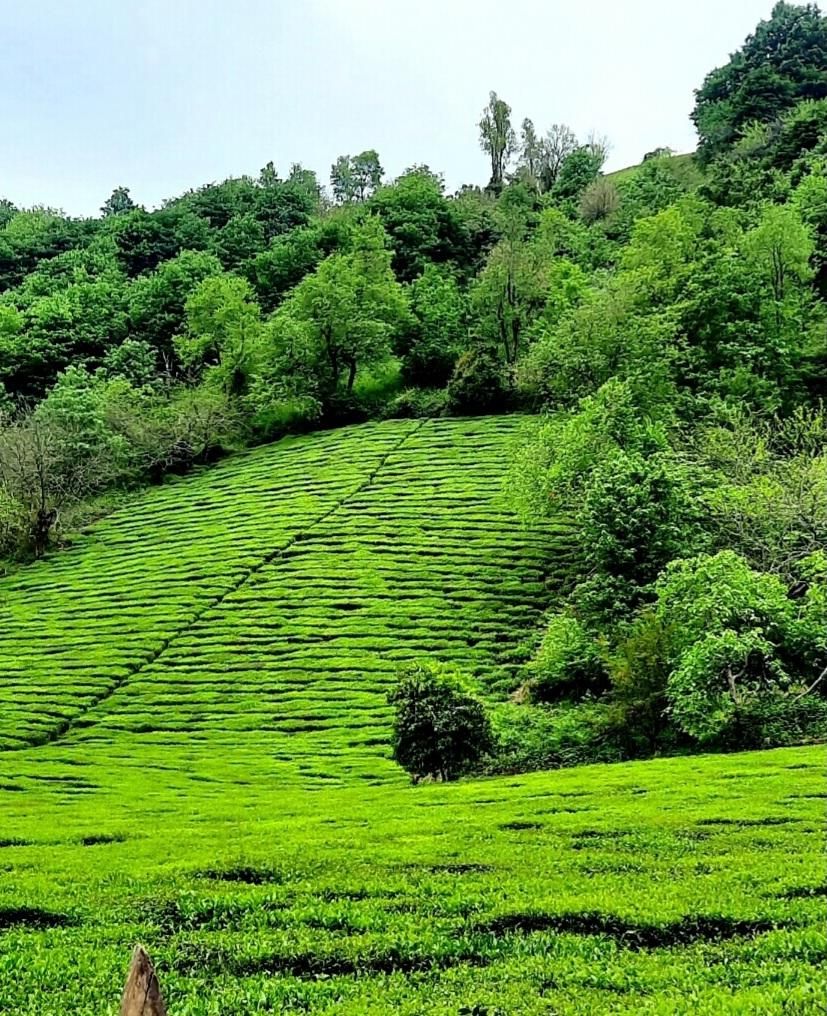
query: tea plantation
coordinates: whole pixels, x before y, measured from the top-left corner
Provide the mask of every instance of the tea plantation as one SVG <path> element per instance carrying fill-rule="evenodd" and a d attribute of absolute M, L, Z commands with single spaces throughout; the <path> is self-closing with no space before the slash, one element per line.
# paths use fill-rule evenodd
<path fill-rule="evenodd" d="M 726 756 L 700 756 L 413 788 L 389 759 L 387 691 L 399 662 L 426 656 L 455 662 L 495 696 L 508 690 L 529 634 L 567 564 L 571 540 L 564 524 L 529 533 L 518 526 L 501 498 L 501 476 L 523 422 L 518 418 L 381 423 L 286 440 L 150 491 L 83 534 L 74 546 L 0 582 L 0 1013 L 114 1015 L 131 946 L 141 940 L 154 956 L 172 1016 L 239 1016 L 257 1013 L 379 1014 L 816 1014 L 827 1008 L 824 854 L 825 752 L 819 746 Z"/>

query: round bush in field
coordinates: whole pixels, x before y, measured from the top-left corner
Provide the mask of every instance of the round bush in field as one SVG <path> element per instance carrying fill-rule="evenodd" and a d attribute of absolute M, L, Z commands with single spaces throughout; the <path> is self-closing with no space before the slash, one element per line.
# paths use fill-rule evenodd
<path fill-rule="evenodd" d="M 482 703 L 464 689 L 458 677 L 439 664 L 420 663 L 408 665 L 400 670 L 398 684 L 388 698 L 396 708 L 392 739 L 394 759 L 410 773 L 415 782 L 425 777 L 438 777 L 444 781 L 456 778 L 477 761 L 493 745 L 490 724 Z"/>

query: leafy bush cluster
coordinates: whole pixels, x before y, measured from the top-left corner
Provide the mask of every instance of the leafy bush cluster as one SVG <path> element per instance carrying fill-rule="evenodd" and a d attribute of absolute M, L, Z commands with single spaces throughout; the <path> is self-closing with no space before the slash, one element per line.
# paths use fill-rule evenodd
<path fill-rule="evenodd" d="M 517 389 L 524 399 L 547 414 L 517 455 L 509 480 L 512 501 L 526 520 L 569 517 L 578 535 L 578 556 L 570 587 L 553 609 L 525 672 L 525 688 L 547 711 L 583 705 L 584 728 L 601 711 L 593 741 L 596 758 L 607 741 L 625 755 L 703 745 L 758 746 L 826 735 L 827 692 L 825 471 L 827 467 L 827 421 L 821 401 L 826 358 L 824 293 L 827 124 L 823 78 L 815 69 L 827 46 L 827 23 L 815 7 L 780 4 L 728 65 L 711 74 L 698 94 L 695 119 L 702 136 L 700 186 L 689 194 L 666 186 L 663 154 L 654 154 L 625 186 L 649 207 L 628 220 L 618 208 L 615 227 L 625 239 L 609 272 L 587 272 L 561 313 L 537 319 L 532 345 L 516 362 Z M 588 195 L 591 220 L 597 221 L 598 194 Z"/>

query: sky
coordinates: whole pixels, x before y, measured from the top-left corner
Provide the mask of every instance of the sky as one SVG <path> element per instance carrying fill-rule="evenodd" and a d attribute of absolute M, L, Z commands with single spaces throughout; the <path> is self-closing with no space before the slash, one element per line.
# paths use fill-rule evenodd
<path fill-rule="evenodd" d="M 693 93 L 709 70 L 723 63 L 772 9 L 772 0 L 226 0 L 0 0 L 0 193 L 22 207 L 41 203 L 77 215 L 94 215 L 115 186 L 128 186 L 134 200 L 149 207 L 192 187 L 233 175 L 254 174 L 271 159 L 284 175 L 295 161 L 315 170 L 325 183 L 335 157 L 374 147 L 391 178 L 417 162 L 443 173 L 450 191 L 465 183 L 486 184 L 489 164 L 479 147 L 477 123 L 492 88 L 511 105 L 515 126 L 529 115 L 539 130 L 563 121 L 584 138 L 592 128 L 611 139 L 610 169 L 638 163 L 645 152 L 663 145 L 682 152 L 694 148 Z"/>

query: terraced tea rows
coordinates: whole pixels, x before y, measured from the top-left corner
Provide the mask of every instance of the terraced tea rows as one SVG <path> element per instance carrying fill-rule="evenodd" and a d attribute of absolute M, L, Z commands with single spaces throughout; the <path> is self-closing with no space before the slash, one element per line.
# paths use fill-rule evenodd
<path fill-rule="evenodd" d="M 578 769 L 440 786 L 393 784 L 316 789 L 287 788 L 262 757 L 255 773 L 214 757 L 211 780 L 191 783 L 185 796 L 150 791 L 167 773 L 116 768 L 117 798 L 88 786 L 113 776 L 91 748 L 82 770 L 53 760 L 58 747 L 39 749 L 41 789 L 0 794 L 0 1012 L 23 1016 L 114 1016 L 126 961 L 135 940 L 147 944 L 157 962 L 171 1016 L 256 1016 L 273 1013 L 336 1016 L 593 1016 L 822 1016 L 827 1006 L 824 861 L 824 749 L 819 747 Z M 185 769 L 185 754 L 171 746 L 159 749 L 156 761 Z M 0 773 L 19 762 L 25 752 L 0 755 Z M 71 791 L 80 774 L 88 788 L 80 797 Z"/>
<path fill-rule="evenodd" d="M 544 602 L 544 583 L 565 566 L 566 533 L 524 533 L 502 503 L 500 477 L 521 420 L 503 419 L 387 423 L 281 442 L 147 494 L 98 525 L 73 548 L 0 583 L 4 619 L 0 631 L 0 787 L 0 1012 L 33 1016 L 114 1016 L 126 959 L 136 939 L 148 944 L 158 964 L 172 1016 L 250 1016 L 267 1013 L 427 1016 L 675 1016 L 817 1016 L 825 1011 L 824 749 L 811 747 L 737 756 L 686 758 L 413 788 L 387 759 L 386 687 L 400 661 L 426 655 L 454 661 L 494 690 L 510 681 L 525 633 Z"/>
<path fill-rule="evenodd" d="M 455 662 L 492 686 L 509 684 L 521 640 L 543 607 L 549 534 L 522 532 L 501 500 L 501 478 L 519 418 L 462 421 L 392 422 L 295 439 L 233 459 L 204 474 L 154 491 L 99 525 L 73 549 L 6 581 L 0 590 L 5 610 L 0 662 L 8 675 L 0 688 L 0 744 L 7 748 L 58 738 L 127 750 L 130 738 L 155 744 L 185 739 L 194 749 L 233 745 L 244 731 L 244 750 L 303 767 L 304 775 L 376 770 L 386 753 L 388 711 L 384 696 L 399 663 L 427 655 Z"/>

